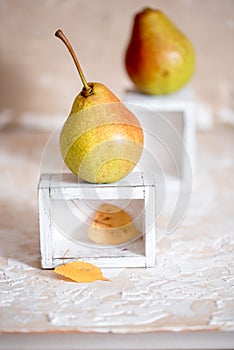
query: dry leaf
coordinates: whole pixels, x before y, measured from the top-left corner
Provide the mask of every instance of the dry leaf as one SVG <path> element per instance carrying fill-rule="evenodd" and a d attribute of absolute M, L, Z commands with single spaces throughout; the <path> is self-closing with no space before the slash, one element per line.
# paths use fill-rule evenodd
<path fill-rule="evenodd" d="M 104 203 L 98 209 L 95 214 L 94 219 L 92 224 L 88 230 L 88 236 L 90 240 L 94 242 L 99 244 L 114 245 L 124 243 L 129 241 L 133 238 L 139 236 L 141 233 L 137 230 L 132 221 L 132 219 L 128 213 L 119 207 L 115 205 Z"/>
<path fill-rule="evenodd" d="M 90 263 L 79 261 L 74 261 L 76 262 L 72 262 L 65 264 L 61 265 L 55 268 L 55 273 L 66 277 L 74 281 L 82 283 L 87 283 L 92 282 L 98 280 L 109 281 L 103 275 L 101 270 L 96 266 Z"/>

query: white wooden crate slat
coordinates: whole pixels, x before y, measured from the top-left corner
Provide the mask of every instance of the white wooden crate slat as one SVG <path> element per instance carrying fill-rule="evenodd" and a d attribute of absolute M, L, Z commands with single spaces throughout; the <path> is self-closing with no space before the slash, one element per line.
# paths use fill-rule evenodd
<path fill-rule="evenodd" d="M 47 265 L 51 265 L 53 259 L 52 255 L 53 249 L 53 241 L 52 230 L 51 213 L 50 202 L 49 193 L 47 189 L 42 187 L 39 191 L 38 195 L 39 203 L 39 214 L 40 242 L 41 254 L 43 262 L 43 264 Z M 42 181 L 44 180 L 43 178 Z"/>

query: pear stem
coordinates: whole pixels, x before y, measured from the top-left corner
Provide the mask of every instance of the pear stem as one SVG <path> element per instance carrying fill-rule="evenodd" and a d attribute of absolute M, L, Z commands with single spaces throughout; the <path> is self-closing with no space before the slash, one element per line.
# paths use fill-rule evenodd
<path fill-rule="evenodd" d="M 62 31 L 63 30 L 58 29 L 55 34 L 55 36 L 62 40 L 65 45 L 70 53 L 73 59 L 78 71 L 80 77 L 84 87 L 83 90 L 84 97 L 89 95 L 92 94 L 92 87 L 88 84 L 86 79 L 84 75 L 78 60 L 76 55 L 69 41 L 66 37 Z"/>

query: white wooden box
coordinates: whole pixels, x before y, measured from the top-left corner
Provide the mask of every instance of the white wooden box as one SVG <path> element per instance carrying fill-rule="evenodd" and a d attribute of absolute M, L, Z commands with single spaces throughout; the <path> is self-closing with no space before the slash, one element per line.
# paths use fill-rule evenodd
<path fill-rule="evenodd" d="M 195 99 L 192 89 L 186 88 L 178 92 L 170 95 L 158 96 L 147 95 L 132 91 L 126 91 L 124 98 L 124 102 L 129 109 L 133 111 L 138 118 L 144 130 L 145 140 L 145 149 L 139 165 L 146 171 L 152 171 L 155 173 L 162 172 L 168 179 L 189 182 L 194 177 L 196 169 L 196 140 Z"/>
<path fill-rule="evenodd" d="M 154 177 L 141 173 L 133 173 L 118 182 L 110 184 L 91 184 L 80 180 L 71 173 L 59 173 L 57 174 L 42 174 L 39 183 L 38 189 L 41 257 L 41 266 L 45 269 L 49 269 L 68 261 L 78 260 L 82 260 L 93 263 L 101 267 L 150 267 L 155 265 L 155 229 L 156 215 L 155 203 L 156 199 Z M 96 208 L 103 202 L 107 202 L 117 205 L 127 211 L 133 219 L 135 226 L 143 233 L 138 239 L 116 246 L 105 246 L 94 244 L 88 240 L 87 233 L 88 222 L 91 214 L 95 212 Z"/>

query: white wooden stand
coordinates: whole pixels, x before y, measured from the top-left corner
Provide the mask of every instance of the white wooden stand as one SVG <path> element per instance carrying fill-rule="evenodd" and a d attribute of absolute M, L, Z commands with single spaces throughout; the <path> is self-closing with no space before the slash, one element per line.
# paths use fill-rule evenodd
<path fill-rule="evenodd" d="M 153 156 L 143 156 L 139 164 L 146 171 L 152 171 L 156 173 L 161 169 L 165 175 L 172 179 L 176 178 L 180 181 L 190 181 L 196 170 L 195 163 L 196 130 L 195 109 L 195 99 L 192 89 L 186 88 L 177 93 L 163 96 L 155 96 L 142 94 L 134 91 L 127 91 L 123 99 L 126 106 L 136 114 L 143 128 L 145 136 L 145 150 Z"/>
<path fill-rule="evenodd" d="M 71 173 L 62 173 L 60 174 L 42 174 L 40 179 L 38 188 L 41 256 L 41 262 L 42 268 L 49 269 L 68 261 L 78 260 L 82 260 L 93 263 L 101 267 L 150 267 L 155 265 L 155 224 L 156 220 L 155 207 L 155 203 L 156 197 L 154 180 L 153 176 L 147 176 L 142 173 L 133 173 L 116 183 L 95 185 L 81 181 Z M 117 246 L 105 246 L 94 244 L 88 240 L 87 233 L 87 229 L 91 215 L 99 205 L 104 202 L 108 202 L 120 206 L 130 214 L 136 227 L 142 232 L 142 236 L 133 241 Z"/>

